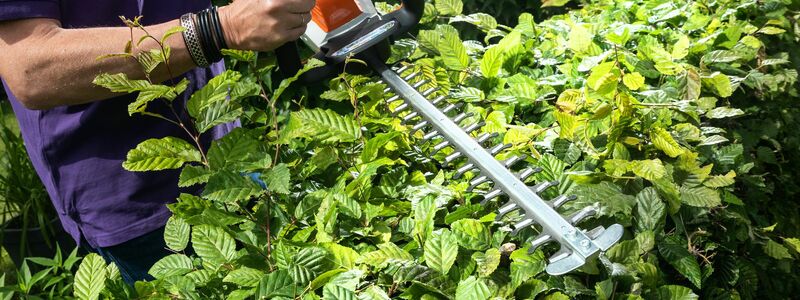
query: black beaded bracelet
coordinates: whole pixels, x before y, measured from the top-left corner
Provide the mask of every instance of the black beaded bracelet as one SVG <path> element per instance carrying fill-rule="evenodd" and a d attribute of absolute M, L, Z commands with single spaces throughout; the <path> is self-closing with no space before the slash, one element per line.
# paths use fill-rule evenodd
<path fill-rule="evenodd" d="M 219 48 L 214 45 L 214 38 L 212 34 L 212 30 L 209 21 L 209 15 L 208 10 L 204 10 L 197 14 L 198 26 L 200 33 L 200 40 L 205 53 L 207 57 L 210 62 L 215 62 L 221 60 L 221 53 Z"/>

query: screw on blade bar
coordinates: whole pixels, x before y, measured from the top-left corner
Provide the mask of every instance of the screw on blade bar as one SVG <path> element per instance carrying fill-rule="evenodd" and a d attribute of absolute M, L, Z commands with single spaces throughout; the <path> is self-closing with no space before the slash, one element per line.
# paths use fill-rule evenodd
<path fill-rule="evenodd" d="M 455 148 L 453 152 L 445 158 L 444 164 L 452 163 L 462 158 L 466 160 L 465 165 L 457 169 L 457 177 L 471 171 L 480 173 L 470 181 L 470 190 L 480 185 L 493 184 L 493 189 L 485 194 L 483 204 L 502 195 L 508 196 L 509 201 L 500 208 L 498 220 L 510 212 L 517 211 L 524 217 L 513 226 L 513 234 L 537 224 L 541 227 L 541 234 L 531 242 L 530 252 L 543 245 L 554 242 L 560 244 L 560 250 L 549 258 L 549 263 L 545 270 L 552 275 L 560 275 L 575 270 L 608 249 L 620 239 L 623 233 L 623 227 L 616 223 L 607 228 L 600 226 L 590 230 L 582 230 L 575 225 L 596 213 L 599 207 L 596 205 L 587 207 L 566 218 L 560 215 L 556 209 L 575 197 L 561 195 L 547 202 L 540 196 L 543 191 L 560 183 L 554 181 L 541 183 L 531 187 L 527 186 L 524 181 L 533 174 L 540 172 L 540 168 L 528 168 L 516 174 L 512 173 L 508 167 L 524 158 L 513 157 L 501 162 L 494 157 L 511 145 L 501 144 L 487 150 L 481 145 L 492 137 L 485 134 L 475 139 L 469 133 L 484 125 L 470 124 L 463 128 L 458 124 L 468 117 L 461 113 L 452 118 L 446 114 L 457 109 L 459 104 L 449 104 L 441 109 L 437 106 L 444 101 L 444 97 L 439 97 L 431 102 L 418 89 L 430 81 L 424 80 L 412 85 L 408 81 L 417 77 L 421 72 L 415 72 L 403 78 L 377 59 L 372 59 L 368 62 L 378 72 L 391 91 L 402 98 L 405 102 L 393 110 L 396 114 L 407 109 L 411 112 L 402 119 L 406 122 L 416 118 L 422 119 L 416 129 L 431 128 L 422 138 L 426 141 L 438 138 L 442 139 L 434 148 L 435 152 L 447 147 Z M 408 72 L 409 67 L 402 67 L 399 73 Z"/>

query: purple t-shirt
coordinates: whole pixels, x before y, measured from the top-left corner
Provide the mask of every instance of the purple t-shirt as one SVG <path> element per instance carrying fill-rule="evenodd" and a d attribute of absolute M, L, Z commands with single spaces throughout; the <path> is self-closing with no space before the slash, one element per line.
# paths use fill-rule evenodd
<path fill-rule="evenodd" d="M 79 242 L 83 237 L 92 247 L 106 247 L 119 244 L 154 230 L 164 225 L 171 214 L 164 204 L 175 200 L 180 191 L 177 187 L 178 171 L 134 173 L 124 170 L 121 166 L 128 151 L 144 140 L 169 136 L 188 138 L 185 132 L 173 124 L 152 117 L 127 115 L 127 105 L 134 100 L 133 94 L 87 104 L 62 107 L 41 111 L 28 110 L 20 104 L 6 86 L 7 92 L 18 120 L 31 159 L 51 198 L 65 229 Z M 118 15 L 130 18 L 141 15 L 144 24 L 156 24 L 179 18 L 183 13 L 200 11 L 211 4 L 208 0 L 181 0 L 159 1 L 129 0 L 0 0 L 0 21 L 37 17 L 59 19 L 63 28 L 79 28 L 122 25 Z M 212 77 L 222 71 L 223 65 L 217 64 L 210 68 L 198 68 L 183 74 L 191 83 L 186 93 L 174 101 L 177 112 L 185 112 L 184 105 L 190 94 L 204 85 Z M 206 144 L 230 131 L 232 124 L 216 128 L 203 138 Z M 171 116 L 166 105 L 158 101 L 151 104 L 153 110 Z"/>

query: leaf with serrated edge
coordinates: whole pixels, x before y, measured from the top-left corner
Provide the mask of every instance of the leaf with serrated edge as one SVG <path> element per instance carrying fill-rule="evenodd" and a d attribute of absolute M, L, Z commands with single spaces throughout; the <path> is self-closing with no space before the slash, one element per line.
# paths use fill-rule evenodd
<path fill-rule="evenodd" d="M 234 239 L 226 232 L 222 228 L 209 225 L 199 225 L 192 228 L 192 245 L 196 253 L 202 258 L 204 266 L 209 269 L 216 269 L 226 263 L 230 262 L 236 258 L 236 247 Z"/>
<path fill-rule="evenodd" d="M 424 256 L 426 265 L 433 269 L 438 271 L 443 274 L 447 274 L 455 262 L 458 252 L 458 243 L 454 235 L 448 229 L 440 229 L 432 234 L 432 236 L 426 240 L 424 247 Z"/>
<path fill-rule="evenodd" d="M 166 137 L 161 139 L 150 139 L 141 143 L 134 149 L 128 152 L 126 159 L 122 166 L 127 170 L 136 172 L 147 171 L 155 171 L 179 168 L 188 162 L 201 162 L 201 154 L 196 148 L 184 140 L 176 137 Z"/>
<path fill-rule="evenodd" d="M 164 235 L 164 239 L 166 244 L 171 250 L 178 251 L 183 251 L 186 247 L 188 243 L 190 235 L 190 226 L 181 218 L 177 217 L 173 215 L 168 220 L 165 226 Z"/>
<path fill-rule="evenodd" d="M 99 298 L 100 293 L 104 290 L 107 273 L 105 260 L 100 255 L 93 253 L 89 253 L 82 261 L 75 275 L 74 284 L 74 296 L 82 300 L 94 300 Z"/>

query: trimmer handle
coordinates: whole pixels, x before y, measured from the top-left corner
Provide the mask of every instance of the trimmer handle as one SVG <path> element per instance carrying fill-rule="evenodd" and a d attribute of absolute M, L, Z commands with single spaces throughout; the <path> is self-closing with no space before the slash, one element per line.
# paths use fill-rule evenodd
<path fill-rule="evenodd" d="M 410 30 L 420 22 L 424 12 L 425 0 L 401 0 L 402 7 L 381 17 L 385 20 L 396 20 L 398 25 L 393 31 L 392 38 L 397 38 Z M 292 76 L 298 72 L 302 67 L 302 62 L 298 50 L 298 44 L 296 40 L 285 44 L 275 50 L 278 64 L 284 76 Z M 333 76 L 341 69 L 337 66 L 338 62 L 326 58 L 326 53 L 319 52 L 313 56 L 326 62 L 326 66 L 321 67 L 308 71 L 301 77 L 301 81 L 307 83 L 314 83 Z"/>

